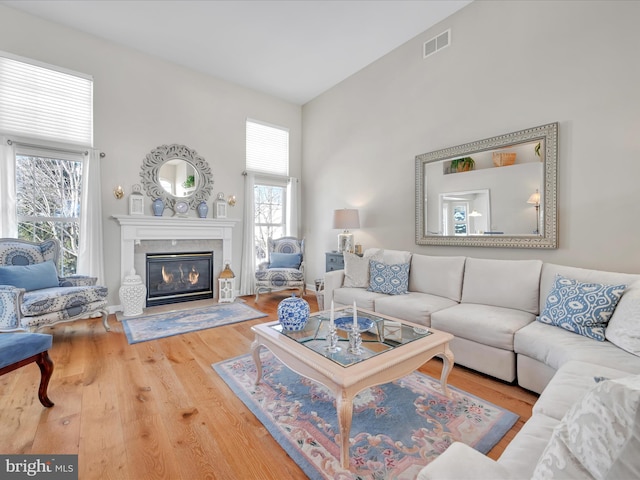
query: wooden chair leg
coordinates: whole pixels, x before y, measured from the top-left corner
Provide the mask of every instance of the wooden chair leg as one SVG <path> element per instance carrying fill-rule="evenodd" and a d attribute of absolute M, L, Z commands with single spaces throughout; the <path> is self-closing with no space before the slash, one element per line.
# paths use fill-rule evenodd
<path fill-rule="evenodd" d="M 38 392 L 39 399 L 42 405 L 46 407 L 51 407 L 55 404 L 47 397 L 47 389 L 54 369 L 54 365 L 48 354 L 48 351 L 44 351 L 37 355 L 36 362 L 41 372 L 41 379 Z"/>

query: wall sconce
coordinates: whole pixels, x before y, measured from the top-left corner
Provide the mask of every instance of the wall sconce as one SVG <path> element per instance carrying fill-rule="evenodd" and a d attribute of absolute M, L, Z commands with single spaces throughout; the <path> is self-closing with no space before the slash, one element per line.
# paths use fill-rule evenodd
<path fill-rule="evenodd" d="M 346 251 L 347 252 L 354 253 L 354 238 L 353 234 L 349 232 L 349 229 L 354 228 L 360 228 L 358 209 L 345 209 L 334 210 L 333 223 L 333 229 L 341 229 L 344 231 L 338 235 L 338 252 L 342 253 Z"/>
<path fill-rule="evenodd" d="M 227 202 L 229 206 L 234 207 L 236 204 L 236 196 L 234 195 L 230 195 L 228 198 Z"/>
<path fill-rule="evenodd" d="M 537 235 L 541 232 L 539 232 L 539 218 L 540 198 L 540 194 L 537 188 L 535 192 L 535 193 L 531 194 L 531 195 L 527 201 L 528 204 L 532 204 L 535 205 L 536 213 L 536 229 L 533 233 Z"/>
<path fill-rule="evenodd" d="M 124 195 L 124 190 L 122 186 L 118 185 L 113 190 L 114 197 L 119 200 L 120 199 L 122 199 Z"/>

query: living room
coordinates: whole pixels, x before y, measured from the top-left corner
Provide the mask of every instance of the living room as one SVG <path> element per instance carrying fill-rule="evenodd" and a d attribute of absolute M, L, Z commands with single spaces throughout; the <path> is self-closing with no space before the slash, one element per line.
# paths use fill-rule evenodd
<path fill-rule="evenodd" d="M 637 132 L 640 127 L 640 67 L 633 61 L 640 46 L 640 37 L 635 24 L 640 12 L 640 3 L 624 1 L 476 1 L 310 101 L 300 105 L 181 67 L 0 4 L 0 50 L 86 73 L 94 77 L 95 145 L 106 153 L 102 170 L 102 184 L 105 278 L 111 307 L 118 304 L 117 293 L 125 272 L 120 272 L 120 226 L 110 217 L 127 213 L 127 202 L 115 198 L 111 190 L 121 184 L 127 196 L 138 179 L 144 155 L 160 144 L 179 143 L 195 149 L 210 163 L 215 181 L 214 191 L 237 195 L 238 203 L 229 210 L 229 217 L 242 218 L 245 162 L 245 122 L 248 117 L 289 128 L 290 136 L 290 174 L 301 180 L 301 235 L 306 239 L 307 284 L 324 275 L 326 252 L 336 249 L 336 230 L 331 227 L 333 210 L 346 207 L 360 210 L 360 228 L 355 231 L 356 241 L 364 246 L 405 250 L 424 255 L 456 255 L 496 259 L 535 259 L 565 265 L 629 273 L 640 273 L 640 257 L 635 250 L 640 225 L 630 219 L 637 210 L 634 194 L 639 173 Z M 415 245 L 415 155 L 552 122 L 559 122 L 558 181 L 558 249 L 529 249 L 432 246 Z M 452 45 L 432 56 L 423 59 L 422 43 L 451 28 Z M 241 224 L 234 231 L 232 266 L 238 272 L 242 261 Z M 153 214 L 148 200 L 146 215 Z"/>

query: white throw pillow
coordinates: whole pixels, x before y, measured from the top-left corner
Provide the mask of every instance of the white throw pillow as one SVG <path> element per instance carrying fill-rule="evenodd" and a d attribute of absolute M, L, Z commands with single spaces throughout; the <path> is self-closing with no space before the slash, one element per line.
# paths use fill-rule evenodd
<path fill-rule="evenodd" d="M 379 249 L 367 249 L 362 257 L 359 256 L 353 253 L 344 252 L 345 274 L 343 285 L 344 287 L 359 288 L 369 288 L 369 260 L 381 261 L 383 257 L 383 250 Z"/>
<path fill-rule="evenodd" d="M 589 391 L 567 411 L 560 423 L 555 428 L 551 438 L 540 458 L 533 473 L 533 480 L 544 479 L 588 478 L 601 479 L 623 479 L 640 478 L 640 398 L 640 374 L 613 380 L 607 380 L 599 383 Z"/>
<path fill-rule="evenodd" d="M 618 304 L 606 329 L 605 335 L 607 340 L 624 350 L 637 356 L 640 356 L 640 288 L 634 288 L 624 293 Z"/>

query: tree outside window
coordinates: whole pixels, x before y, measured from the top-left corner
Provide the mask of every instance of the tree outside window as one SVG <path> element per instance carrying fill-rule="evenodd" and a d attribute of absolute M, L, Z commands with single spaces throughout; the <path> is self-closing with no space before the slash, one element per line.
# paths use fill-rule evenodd
<path fill-rule="evenodd" d="M 82 161 L 59 158 L 54 155 L 36 155 L 16 154 L 16 181 L 18 237 L 25 240 L 39 242 L 56 237 L 62 245 L 61 275 L 76 274 L 80 227 L 80 216 L 82 189 Z"/>
<path fill-rule="evenodd" d="M 269 237 L 274 238 L 279 238 L 285 235 L 286 229 L 285 221 L 286 217 L 285 213 L 286 209 L 285 201 L 286 197 L 286 188 L 282 186 L 256 184 L 254 188 L 255 210 L 255 229 L 256 265 L 267 260 L 267 240 Z"/>

